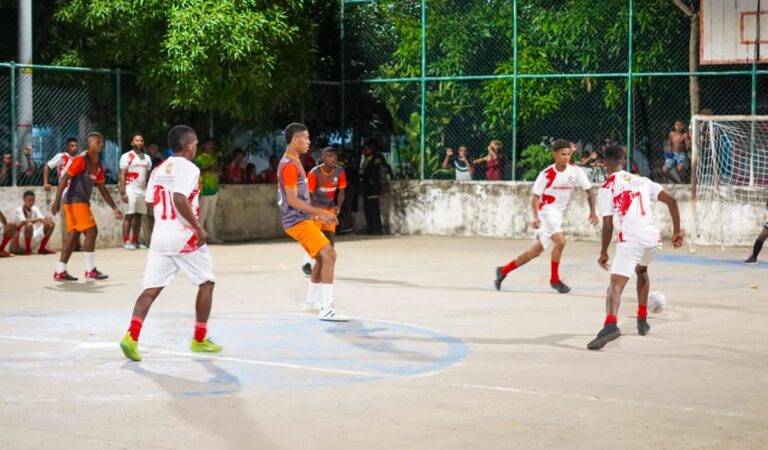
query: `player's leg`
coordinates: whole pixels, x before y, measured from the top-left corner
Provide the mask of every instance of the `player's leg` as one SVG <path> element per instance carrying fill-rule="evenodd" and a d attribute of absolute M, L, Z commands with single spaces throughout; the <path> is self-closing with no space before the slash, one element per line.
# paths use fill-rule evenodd
<path fill-rule="evenodd" d="M 312 260 L 312 258 L 305 251 L 303 256 L 302 269 L 301 267 L 302 271 L 305 275 L 311 275 L 313 271 Z"/>
<path fill-rule="evenodd" d="M 141 229 L 143 215 L 139 213 L 135 213 L 133 216 L 132 221 L 131 238 L 131 242 L 135 248 L 139 248 L 139 240 Z"/>
<path fill-rule="evenodd" d="M 122 223 L 123 241 L 123 248 L 127 250 L 134 250 L 134 248 L 130 242 L 130 233 L 133 214 L 131 211 L 129 206 L 128 210 L 127 210 Z M 129 200 L 130 203 L 130 197 Z"/>
<path fill-rule="evenodd" d="M 765 241 L 768 237 L 768 224 L 767 222 L 756 239 L 754 244 L 752 253 L 748 259 L 743 262 L 746 264 L 756 264 L 758 256 L 761 251 Z"/>
<path fill-rule="evenodd" d="M 551 274 L 550 283 L 551 287 L 558 291 L 559 293 L 564 294 L 570 292 L 571 288 L 561 281 L 559 275 L 559 267 L 563 251 L 567 241 L 565 235 L 561 230 L 551 235 L 550 239 L 552 240 L 553 246 L 551 257 Z"/>
<path fill-rule="evenodd" d="M 67 271 L 67 264 L 76 246 L 79 242 L 81 233 L 79 229 L 81 217 L 76 213 L 77 209 L 76 204 L 64 204 L 63 209 L 66 220 L 67 235 L 63 245 L 62 250 L 57 268 L 54 274 L 54 279 L 60 281 L 77 281 L 77 278 L 70 275 Z"/>
<path fill-rule="evenodd" d="M 85 278 L 95 280 L 106 280 L 109 276 L 97 270 L 95 262 L 95 245 L 98 234 L 98 229 L 94 222 L 94 225 L 84 230 L 83 233 L 85 237 L 84 247 L 84 254 L 86 262 L 85 265 Z"/>
<path fill-rule="evenodd" d="M 497 290 L 500 290 L 502 281 L 504 280 L 509 273 L 526 264 L 533 259 L 541 255 L 545 248 L 540 238 L 537 237 L 531 247 L 526 250 L 504 266 L 500 266 L 496 268 L 496 277 L 494 283 Z"/>
<path fill-rule="evenodd" d="M 314 266 L 311 267 L 310 276 L 310 281 L 304 306 L 304 311 L 319 311 L 320 307 L 318 300 L 321 288 L 321 275 L 323 263 L 322 258 L 316 257 Z M 305 251 L 305 255 L 309 256 Z"/>
<path fill-rule="evenodd" d="M 22 232 L 24 241 L 24 253 L 28 256 L 32 254 L 32 240 L 34 233 L 34 225 L 30 223 L 26 223 L 23 228 Z"/>
<path fill-rule="evenodd" d="M 198 291 L 196 299 L 196 320 L 193 337 L 191 344 L 191 350 L 195 352 L 208 352 L 215 353 L 222 350 L 222 346 L 214 343 L 207 336 L 207 324 L 212 306 L 213 293 L 215 285 L 215 277 L 213 271 L 213 262 L 207 246 L 203 246 L 196 251 L 188 254 L 172 257 L 175 264 L 187 277 L 192 283 L 198 286 Z"/>
<path fill-rule="evenodd" d="M 637 278 L 637 293 L 638 299 L 637 326 L 638 334 L 642 336 L 646 335 L 650 329 L 650 326 L 647 322 L 647 306 L 650 287 L 650 283 L 647 266 L 637 265 L 635 271 Z"/>
<path fill-rule="evenodd" d="M 328 242 L 319 252 L 316 259 L 320 261 L 322 265 L 320 274 L 321 284 L 321 290 L 322 304 L 319 316 L 320 320 L 333 321 L 347 321 L 348 319 L 336 313 L 334 306 L 333 287 L 335 265 L 337 254 L 333 246 Z M 320 235 L 327 241 L 327 240 L 321 233 Z"/>
<path fill-rule="evenodd" d="M 37 253 L 41 255 L 50 254 L 55 254 L 56 252 L 48 249 L 47 244 L 55 229 L 55 224 L 54 220 L 50 217 L 46 217 L 43 221 L 43 235 L 38 248 Z"/>
<path fill-rule="evenodd" d="M 5 225 L 0 224 L 0 229 L 2 229 L 2 234 L 0 237 L 0 257 L 11 257 L 15 255 L 10 252 L 6 251 L 6 248 L 14 236 L 17 232 L 17 225 L 10 223 L 8 223 Z"/>

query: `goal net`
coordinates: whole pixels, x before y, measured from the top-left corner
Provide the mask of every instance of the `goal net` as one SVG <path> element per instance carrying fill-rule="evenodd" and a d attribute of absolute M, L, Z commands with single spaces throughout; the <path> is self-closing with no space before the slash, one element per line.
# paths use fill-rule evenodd
<path fill-rule="evenodd" d="M 693 232 L 690 236 L 691 250 L 695 251 L 697 245 L 744 245 L 751 244 L 767 217 L 766 211 L 768 196 L 768 116 L 713 116 L 695 115 L 692 120 L 692 165 L 691 169 L 693 222 Z"/>

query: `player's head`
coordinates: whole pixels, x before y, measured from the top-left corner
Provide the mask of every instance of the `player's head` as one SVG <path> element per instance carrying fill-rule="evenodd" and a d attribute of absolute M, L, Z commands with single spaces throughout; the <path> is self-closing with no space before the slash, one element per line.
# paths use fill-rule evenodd
<path fill-rule="evenodd" d="M 310 145 L 310 138 L 308 129 L 304 124 L 298 123 L 290 123 L 285 129 L 285 138 L 287 149 L 295 151 L 300 154 L 304 154 L 308 152 Z"/>
<path fill-rule="evenodd" d="M 32 190 L 28 190 L 23 193 L 23 202 L 25 209 L 29 209 L 34 205 L 35 201 L 35 194 Z"/>
<path fill-rule="evenodd" d="M 465 145 L 461 145 L 458 149 L 458 153 L 460 157 L 467 157 L 468 150 L 466 146 Z"/>
<path fill-rule="evenodd" d="M 553 141 L 551 148 L 555 162 L 558 167 L 563 167 L 567 165 L 571 160 L 573 152 L 573 144 L 569 141 L 560 139 Z"/>
<path fill-rule="evenodd" d="M 678 132 L 680 132 L 684 131 L 684 125 L 682 121 L 678 120 L 676 120 L 673 125 L 673 129 Z"/>
<path fill-rule="evenodd" d="M 78 147 L 78 143 L 77 139 L 73 137 L 69 137 L 66 141 L 65 145 L 65 149 L 67 153 L 73 156 L 77 153 Z"/>
<path fill-rule="evenodd" d="M 331 167 L 335 167 L 337 163 L 338 155 L 337 149 L 333 147 L 329 146 L 330 147 L 325 147 L 322 151 L 322 160 L 325 166 L 330 168 Z"/>
<path fill-rule="evenodd" d="M 362 150 L 363 154 L 367 156 L 376 153 L 378 149 L 378 142 L 374 139 L 368 139 L 370 140 L 366 141 L 364 145 Z"/>
<path fill-rule="evenodd" d="M 175 156 L 184 157 L 190 160 L 196 158 L 198 139 L 195 130 L 188 126 L 184 125 L 177 125 L 170 130 L 168 134 L 168 145 L 173 151 Z"/>
<path fill-rule="evenodd" d="M 87 134 L 86 137 L 86 145 L 88 152 L 94 152 L 99 153 L 103 150 L 104 144 L 104 138 L 102 134 L 94 131 Z"/>
<path fill-rule="evenodd" d="M 133 149 L 139 151 L 137 150 L 142 150 L 144 146 L 144 139 L 142 134 L 138 133 L 133 133 L 130 138 L 130 144 Z"/>
<path fill-rule="evenodd" d="M 491 140 L 488 146 L 488 150 L 490 154 L 498 155 L 500 152 L 503 146 L 502 142 L 499 140 Z"/>
<path fill-rule="evenodd" d="M 153 141 L 147 144 L 147 153 L 151 156 L 153 157 L 157 155 L 159 151 L 159 147 L 157 143 Z"/>
<path fill-rule="evenodd" d="M 616 171 L 621 169 L 621 167 L 625 164 L 626 160 L 626 152 L 623 146 L 619 145 L 611 145 L 606 148 L 604 152 L 604 156 L 606 167 L 610 170 Z"/>

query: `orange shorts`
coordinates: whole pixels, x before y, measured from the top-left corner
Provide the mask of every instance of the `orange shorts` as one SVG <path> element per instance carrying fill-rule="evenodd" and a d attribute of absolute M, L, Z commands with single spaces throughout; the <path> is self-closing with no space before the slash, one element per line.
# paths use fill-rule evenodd
<path fill-rule="evenodd" d="M 331 225 L 327 225 L 319 220 L 317 217 L 314 221 L 320 226 L 320 230 L 324 232 L 328 232 L 335 233 L 336 229 L 336 223 L 335 223 Z M 335 209 L 324 209 L 324 211 L 335 213 Z"/>
<path fill-rule="evenodd" d="M 305 220 L 285 230 L 286 233 L 299 243 L 310 256 L 310 257 L 315 258 L 322 248 L 330 244 L 328 238 L 322 234 L 319 224 L 312 220 Z"/>
<path fill-rule="evenodd" d="M 86 203 L 64 203 L 63 207 L 65 215 L 68 232 L 74 230 L 81 232 L 96 226 L 90 206 Z"/>

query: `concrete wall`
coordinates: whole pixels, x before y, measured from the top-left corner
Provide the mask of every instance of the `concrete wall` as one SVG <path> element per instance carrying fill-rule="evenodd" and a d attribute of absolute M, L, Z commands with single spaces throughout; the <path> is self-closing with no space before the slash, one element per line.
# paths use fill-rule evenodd
<path fill-rule="evenodd" d="M 533 236 L 534 231 L 531 226 L 531 183 L 476 182 L 436 181 L 399 181 L 391 183 L 383 200 L 382 208 L 386 223 L 391 233 L 454 236 L 480 236 L 514 238 L 527 238 Z M 711 245 L 720 244 L 721 227 L 725 232 L 727 245 L 751 245 L 766 219 L 766 211 L 763 205 L 745 205 L 735 204 L 726 206 L 721 210 L 698 215 L 703 218 L 700 235 L 697 240 L 697 245 Z M 588 206 L 585 193 L 579 189 L 574 196 L 566 216 L 564 227 L 570 239 L 593 241 L 600 241 L 599 228 L 588 225 Z M 693 232 L 693 220 L 690 185 L 666 185 L 665 190 L 677 199 L 680 209 L 683 230 L 689 242 Z M 671 218 L 665 204 L 656 202 L 655 212 L 661 232 L 668 238 L 672 230 Z"/>

